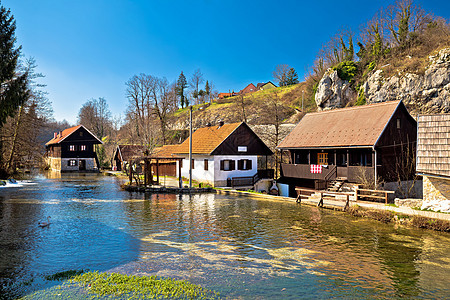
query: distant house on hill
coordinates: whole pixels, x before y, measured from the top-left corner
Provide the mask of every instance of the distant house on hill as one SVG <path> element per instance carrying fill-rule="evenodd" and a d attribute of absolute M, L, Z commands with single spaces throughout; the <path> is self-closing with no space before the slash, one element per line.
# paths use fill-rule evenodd
<path fill-rule="evenodd" d="M 294 189 L 296 186 L 317 189 L 325 189 L 328 182 L 338 179 L 354 183 L 360 182 L 363 177 L 373 182 L 377 179 L 387 182 L 397 181 L 400 175 L 402 181 L 410 179 L 415 174 L 403 174 L 400 166 L 408 161 L 412 162 L 415 155 L 415 145 L 417 137 L 416 127 L 417 123 L 410 115 L 401 100 L 381 103 L 306 114 L 291 132 L 276 148 L 288 154 L 290 162 L 281 165 L 281 171 L 282 181 L 290 185 L 290 194 L 295 195 Z"/>
<path fill-rule="evenodd" d="M 121 171 L 125 169 L 126 164 L 131 162 L 137 158 L 144 156 L 144 152 L 146 149 L 146 147 L 141 145 L 118 145 L 115 150 L 113 157 L 112 166 L 113 170 Z"/>
<path fill-rule="evenodd" d="M 258 156 L 268 156 L 274 154 L 250 128 L 245 122 L 241 123 L 225 124 L 221 123 L 216 126 L 209 126 L 196 130 L 192 136 L 192 178 L 197 181 L 210 183 L 214 186 L 229 186 L 233 181 L 236 182 L 241 179 L 250 180 L 258 174 Z M 173 154 L 179 157 L 183 157 L 181 164 L 182 177 L 189 178 L 189 143 L 190 137 L 181 144 L 173 150 Z M 260 169 L 261 177 L 268 177 Z"/>
<path fill-rule="evenodd" d="M 218 96 L 219 99 L 222 99 L 230 97 L 237 95 L 237 94 L 233 92 L 231 93 L 219 93 Z"/>
<path fill-rule="evenodd" d="M 276 88 L 276 85 L 274 84 L 270 81 L 269 82 L 263 83 L 258 83 L 256 88 L 258 89 L 256 90 L 265 90 L 269 89 Z"/>
<path fill-rule="evenodd" d="M 256 91 L 257 90 L 254 84 L 252 83 L 251 83 L 248 85 L 243 89 L 239 92 L 239 94 L 243 94 L 252 93 Z"/>
<path fill-rule="evenodd" d="M 420 115 L 418 119 L 417 159 L 417 165 L 416 170 L 418 174 L 423 176 L 423 201 L 435 201 L 450 200 L 450 114 L 438 114 L 436 115 Z"/>
<path fill-rule="evenodd" d="M 53 139 L 46 143 L 46 160 L 51 170 L 63 172 L 86 172 L 99 171 L 99 162 L 94 147 L 94 145 L 103 143 L 98 138 L 82 125 L 78 125 L 54 134 Z"/>

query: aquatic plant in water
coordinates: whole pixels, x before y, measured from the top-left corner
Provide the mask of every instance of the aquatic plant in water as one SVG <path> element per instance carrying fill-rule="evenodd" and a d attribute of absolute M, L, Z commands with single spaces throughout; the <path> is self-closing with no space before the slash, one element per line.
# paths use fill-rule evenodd
<path fill-rule="evenodd" d="M 87 272 L 73 277 L 72 282 L 77 282 L 88 288 L 89 293 L 101 296 L 124 296 L 139 299 L 219 299 L 219 294 L 215 292 L 193 284 L 183 280 L 176 280 L 169 278 L 162 278 L 155 276 L 132 276 L 114 273 Z"/>

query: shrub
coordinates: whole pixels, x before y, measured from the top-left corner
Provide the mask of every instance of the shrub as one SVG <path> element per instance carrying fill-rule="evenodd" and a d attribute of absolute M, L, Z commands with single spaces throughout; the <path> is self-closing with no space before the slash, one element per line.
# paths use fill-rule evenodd
<path fill-rule="evenodd" d="M 356 74 L 357 70 L 357 65 L 355 62 L 351 61 L 344 61 L 340 63 L 333 67 L 333 70 L 337 70 L 338 76 L 342 79 L 350 82 Z"/>

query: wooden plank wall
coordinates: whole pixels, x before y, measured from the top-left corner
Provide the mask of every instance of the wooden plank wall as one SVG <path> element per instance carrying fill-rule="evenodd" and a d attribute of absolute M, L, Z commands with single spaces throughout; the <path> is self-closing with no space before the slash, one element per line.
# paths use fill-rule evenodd
<path fill-rule="evenodd" d="M 418 119 L 418 127 L 417 172 L 421 173 L 445 176 L 450 176 L 450 114 L 439 114 L 437 115 L 421 115 Z"/>

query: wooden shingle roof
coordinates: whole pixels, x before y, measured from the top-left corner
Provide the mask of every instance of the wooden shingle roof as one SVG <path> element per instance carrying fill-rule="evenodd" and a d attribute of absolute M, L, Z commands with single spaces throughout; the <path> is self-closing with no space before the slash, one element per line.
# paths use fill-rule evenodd
<path fill-rule="evenodd" d="M 141 145 L 118 145 L 117 149 L 116 150 L 119 154 L 123 162 L 124 161 L 128 161 L 144 156 L 144 152 L 146 149 L 146 147 Z"/>
<path fill-rule="evenodd" d="M 434 115 L 421 115 L 418 119 L 417 160 L 416 171 L 420 174 L 450 177 L 450 114 L 438 114 Z"/>
<path fill-rule="evenodd" d="M 292 131 L 285 138 L 276 148 L 280 149 L 307 148 L 340 147 L 370 147 L 374 146 L 386 127 L 401 101 L 390 101 L 381 103 L 326 111 L 306 114 Z"/>
<path fill-rule="evenodd" d="M 231 124 L 225 124 L 221 126 L 212 126 L 200 128 L 195 131 L 192 136 L 192 154 L 203 154 L 210 155 L 231 133 L 243 123 L 233 123 Z M 190 138 L 187 138 L 182 144 L 178 145 L 178 150 L 177 148 L 176 153 L 180 154 L 184 154 L 189 153 L 189 142 Z"/>

